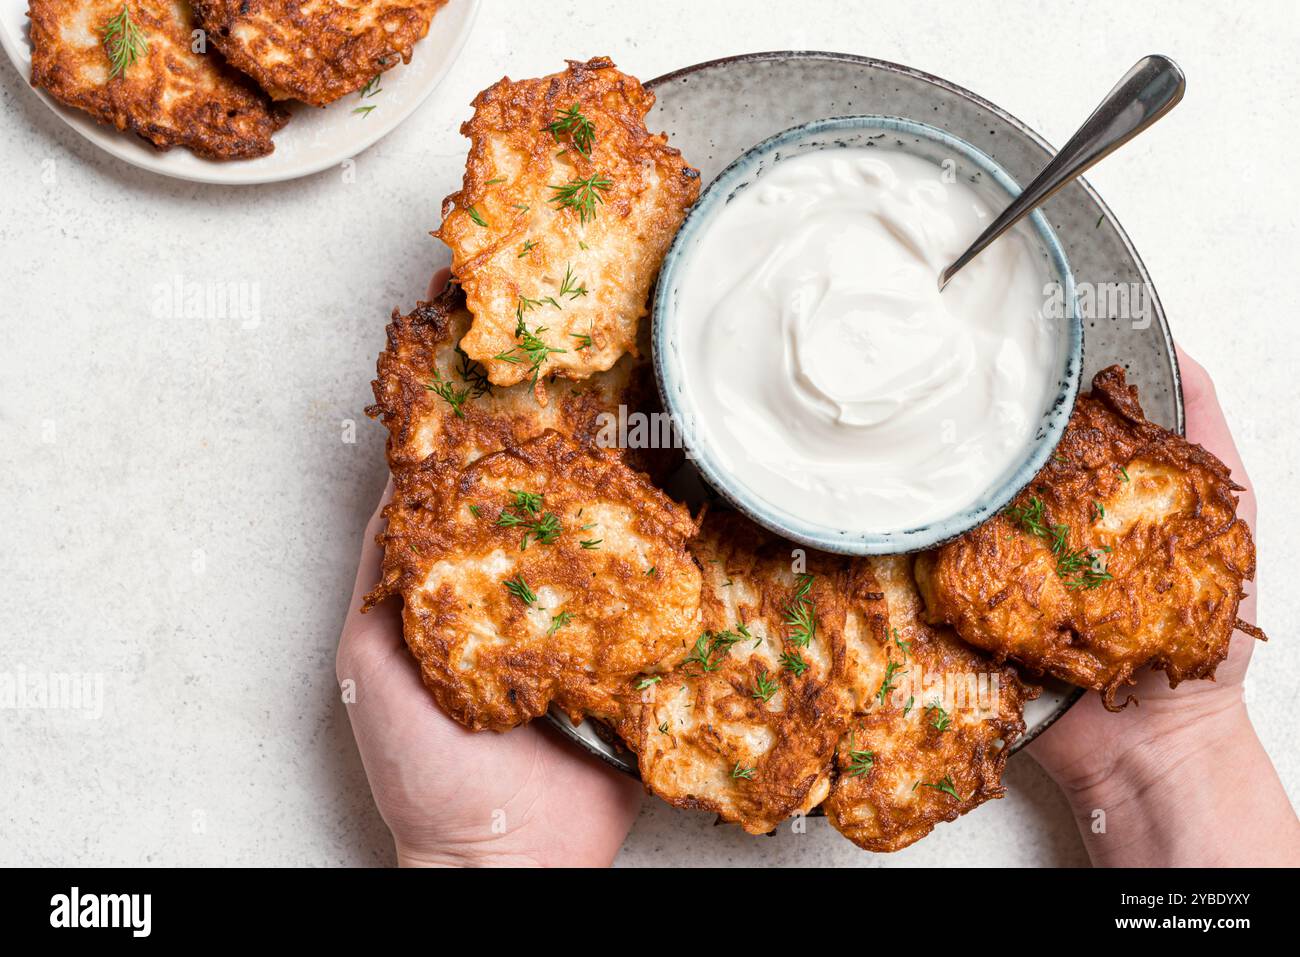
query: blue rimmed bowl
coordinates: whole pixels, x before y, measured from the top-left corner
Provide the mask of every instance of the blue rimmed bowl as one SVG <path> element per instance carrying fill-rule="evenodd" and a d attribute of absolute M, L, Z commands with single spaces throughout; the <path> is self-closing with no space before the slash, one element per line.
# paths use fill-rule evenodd
<path fill-rule="evenodd" d="M 976 497 L 971 505 L 941 519 L 916 527 L 883 532 L 848 531 L 811 522 L 756 495 L 746 483 L 744 475 L 723 467 L 702 425 L 684 369 L 681 348 L 687 323 L 702 320 L 679 309 L 679 288 L 703 234 L 730 199 L 784 161 L 813 151 L 854 147 L 902 151 L 942 166 L 947 160 L 955 164 L 954 173 L 972 183 L 996 211 L 1021 192 L 1019 185 L 991 157 L 966 141 L 933 126 L 896 116 L 861 115 L 819 120 L 785 130 L 753 146 L 723 170 L 705 190 L 680 229 L 662 264 L 652 311 L 652 336 L 655 372 L 661 397 L 688 455 L 706 482 L 734 507 L 768 529 L 796 542 L 831 552 L 860 555 L 901 553 L 929 548 L 970 530 L 1008 504 L 1047 463 L 1062 435 L 1079 389 L 1083 363 L 1083 331 L 1076 300 L 1074 279 L 1061 244 L 1042 213 L 1037 211 L 1016 227 L 1040 256 L 1043 280 L 1062 292 L 1052 375 L 1054 380 L 1023 454 Z"/>

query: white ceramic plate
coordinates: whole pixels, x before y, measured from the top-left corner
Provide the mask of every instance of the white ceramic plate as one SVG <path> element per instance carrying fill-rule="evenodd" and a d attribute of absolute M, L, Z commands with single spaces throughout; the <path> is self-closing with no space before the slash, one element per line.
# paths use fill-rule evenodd
<path fill-rule="evenodd" d="M 480 0 L 450 0 L 434 17 L 427 37 L 415 45 L 411 62 L 397 66 L 381 75 L 382 92 L 364 101 L 376 108 L 365 114 L 352 112 L 361 104 L 357 94 L 350 94 L 322 109 L 295 102 L 290 107 L 292 114 L 289 124 L 274 135 L 275 150 L 270 155 L 251 160 L 213 161 L 199 158 L 181 146 L 162 152 L 136 136 L 99 123 L 85 113 L 61 105 L 42 90 L 32 89 L 53 111 L 88 140 L 124 162 L 168 176 L 198 182 L 240 185 L 282 181 L 313 174 L 352 158 L 382 138 L 415 111 L 448 72 L 464 45 L 478 12 Z M 27 0 L 0 0 L 0 43 L 22 77 L 30 83 L 31 47 L 28 30 Z"/>

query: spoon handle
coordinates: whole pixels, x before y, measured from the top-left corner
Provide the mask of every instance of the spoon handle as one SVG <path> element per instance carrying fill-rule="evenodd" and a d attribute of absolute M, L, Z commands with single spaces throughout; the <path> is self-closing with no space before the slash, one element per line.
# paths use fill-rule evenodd
<path fill-rule="evenodd" d="M 1183 97 L 1186 87 L 1184 73 L 1172 60 L 1161 55 L 1150 55 L 1136 63 L 1104 99 L 1074 135 L 1023 191 L 974 242 L 971 246 L 940 275 L 939 286 L 941 291 L 954 275 L 999 236 L 1064 186 L 1100 160 L 1144 130 L 1172 109 Z"/>

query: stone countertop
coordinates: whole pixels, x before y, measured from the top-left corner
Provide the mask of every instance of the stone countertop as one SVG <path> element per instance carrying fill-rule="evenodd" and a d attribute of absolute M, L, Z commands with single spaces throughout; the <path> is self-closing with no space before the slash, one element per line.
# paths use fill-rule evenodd
<path fill-rule="evenodd" d="M 96 720 L 62 711 L 0 711 L 0 864 L 384 864 L 394 855 L 374 809 L 334 682 L 333 659 L 362 529 L 385 482 L 382 429 L 362 414 L 389 309 L 414 302 L 446 254 L 430 236 L 442 197 L 458 185 L 467 144 L 457 133 L 474 93 L 499 77 L 551 73 L 567 58 L 606 54 L 643 79 L 697 61 L 749 51 L 796 48 L 846 51 L 901 62 L 941 75 L 998 103 L 1059 145 L 1127 67 L 1146 52 L 1168 52 L 1187 70 L 1190 92 L 1175 114 L 1089 175 L 1145 258 L 1179 341 L 1211 371 L 1260 497 L 1261 622 L 1275 640 L 1258 648 L 1247 686 L 1252 716 L 1294 801 L 1300 789 L 1294 733 L 1300 650 L 1284 623 L 1300 617 L 1300 591 L 1283 585 L 1286 541 L 1300 539 L 1300 501 L 1295 494 L 1300 430 L 1300 346 L 1287 328 L 1300 313 L 1300 287 L 1293 280 L 1297 239 L 1300 72 L 1276 69 L 1294 57 L 1300 26 L 1291 2 L 1070 2 L 907 2 L 554 2 L 544 5 L 488 0 L 453 74 L 402 127 L 356 159 L 354 179 L 337 169 L 285 184 L 239 188 L 193 185 L 142 172 L 101 153 L 46 109 L 6 62 L 0 72 L 0 483 L 5 546 L 0 555 L 0 669 L 102 674 L 103 714 Z M 761 864 L 927 865 L 1087 863 L 1063 799 L 1029 757 L 1011 759 L 1007 795 L 892 857 L 861 853 L 816 819 L 804 833 L 758 839 L 649 799 L 618 860 L 622 865 Z M 185 316 L 170 289 L 233 289 L 244 312 Z"/>

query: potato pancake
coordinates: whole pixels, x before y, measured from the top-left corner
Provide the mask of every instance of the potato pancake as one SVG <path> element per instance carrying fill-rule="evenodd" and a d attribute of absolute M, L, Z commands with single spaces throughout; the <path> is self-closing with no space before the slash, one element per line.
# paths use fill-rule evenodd
<path fill-rule="evenodd" d="M 795 563 L 804 550 L 769 535 L 735 513 L 709 516 L 690 548 L 703 570 L 702 620 L 694 636 L 679 650 L 675 668 L 641 678 L 619 731 L 637 755 L 645 788 L 677 807 L 706 809 L 752 833 L 767 833 L 794 813 L 807 812 L 829 793 L 831 757 L 850 717 L 843 681 L 845 564 L 839 557 L 807 552 L 806 567 Z"/>
<path fill-rule="evenodd" d="M 141 0 L 30 0 L 32 55 L 32 85 L 46 90 L 58 101 L 88 113 L 98 121 L 138 135 L 162 150 L 184 145 L 200 157 L 217 160 L 247 159 L 272 153 L 272 134 L 287 122 L 288 114 L 273 106 L 268 97 L 211 51 L 197 53 L 192 50 L 193 17 L 187 4 Z"/>
<path fill-rule="evenodd" d="M 212 43 L 239 69 L 250 76 L 275 99 L 298 99 L 320 107 L 362 88 L 382 72 L 411 58 L 413 45 L 427 34 L 432 17 L 447 0 L 306 0 L 192 0 Z"/>
<path fill-rule="evenodd" d="M 435 234 L 452 249 L 452 273 L 464 288 L 474 323 L 459 345 L 471 358 L 484 366 L 492 384 L 509 385 L 554 372 L 576 380 L 610 368 L 627 352 L 637 352 L 638 326 L 647 309 L 647 299 L 664 254 L 699 190 L 699 176 L 661 134 L 650 135 L 643 122 L 655 99 L 636 79 L 619 72 L 608 58 L 596 58 L 547 77 L 516 82 L 504 79 L 476 96 L 473 117 L 461 127 L 471 143 L 462 189 L 443 201 L 443 223 Z"/>
<path fill-rule="evenodd" d="M 404 636 L 434 697 L 447 713 L 471 729 L 504 730 L 542 715 L 553 702 L 577 719 L 584 713 L 615 714 L 614 695 L 634 677 L 676 651 L 696 627 L 702 578 L 684 544 L 697 530 L 689 514 L 610 453 L 591 450 L 554 431 L 482 458 L 456 473 L 433 461 L 395 475 L 395 494 L 385 513 L 383 581 L 367 599 L 368 607 L 395 593 L 403 598 Z"/>
<path fill-rule="evenodd" d="M 921 618 L 924 609 L 912 575 L 912 557 L 903 555 L 854 561 L 846 628 L 847 672 L 854 704 L 853 721 L 837 747 L 835 783 L 823 808 L 832 825 L 861 848 L 879 852 L 898 851 L 925 836 L 940 822 L 952 821 L 986 801 L 1004 795 L 1001 779 L 1010 744 L 1024 731 L 1023 705 L 1038 692 L 1023 685 L 1012 668 L 997 665 L 962 643 L 948 628 L 928 626 Z"/>
<path fill-rule="evenodd" d="M 431 302 L 420 303 L 408 316 L 393 312 L 386 349 L 378 359 L 378 377 L 373 383 L 376 404 L 367 409 L 368 415 L 381 417 L 389 431 L 388 458 L 394 472 L 420 464 L 433 455 L 446 468 L 459 470 L 479 457 L 554 429 L 581 443 L 595 447 L 641 446 L 622 449 L 630 465 L 661 479 L 681 461 L 681 453 L 672 446 L 648 360 L 625 356 L 611 369 L 581 382 L 549 378 L 540 379 L 541 399 L 525 382 L 508 388 L 488 383 L 484 369 L 456 346 L 471 322 L 462 291 L 453 284 Z M 638 413 L 642 421 L 660 426 L 653 433 L 619 439 L 616 426 L 621 406 L 624 421 Z"/>
<path fill-rule="evenodd" d="M 1235 617 L 1245 581 L 1254 577 L 1255 553 L 1250 529 L 1236 515 L 1237 500 L 1229 469 L 1209 452 L 1146 420 L 1121 367 L 1114 366 L 1096 374 L 1091 394 L 1080 397 L 1055 457 L 1010 507 L 988 522 L 917 562 L 918 580 L 932 620 L 950 623 L 964 640 L 995 655 L 1101 693 L 1106 708 L 1117 711 L 1116 694 L 1145 664 L 1166 672 L 1171 688 L 1186 679 L 1212 678 L 1236 627 L 1262 639 L 1262 632 Z"/>

